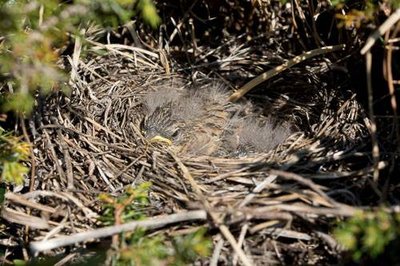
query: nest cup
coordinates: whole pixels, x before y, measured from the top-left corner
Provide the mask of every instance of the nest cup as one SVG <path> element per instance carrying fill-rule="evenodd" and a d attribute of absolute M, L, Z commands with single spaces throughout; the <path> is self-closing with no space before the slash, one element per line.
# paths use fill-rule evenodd
<path fill-rule="evenodd" d="M 201 75 L 195 82 L 184 75 L 176 74 L 165 75 L 162 68 L 157 63 L 147 64 L 148 58 L 143 56 L 142 60 L 133 60 L 120 53 L 92 57 L 78 68 L 71 96 L 59 95 L 48 98 L 44 104 L 40 119 L 36 121 L 35 153 L 36 177 L 33 184 L 37 191 L 25 196 L 59 210 L 68 210 L 47 217 L 47 225 L 32 231 L 32 239 L 39 240 L 53 229 L 49 224 L 60 223 L 66 216 L 74 225 L 63 227 L 59 234 L 71 234 L 77 230 L 86 231 L 98 223 L 97 217 L 101 215 L 102 205 L 97 196 L 105 192 L 117 196 L 128 186 L 134 186 L 147 181 L 152 181 L 150 196 L 152 206 L 147 211 L 147 217 L 204 207 L 199 197 L 201 192 L 213 211 L 225 217 L 225 221 L 236 235 L 245 223 L 250 227 L 255 240 L 245 241 L 249 248 L 263 252 L 272 248 L 266 239 L 277 236 L 276 231 L 264 225 L 272 220 L 278 221 L 272 226 L 285 234 L 284 238 L 297 243 L 315 240 L 309 232 L 310 225 L 317 225 L 317 219 L 304 220 L 306 216 L 292 215 L 293 207 L 300 211 L 306 208 L 322 207 L 335 213 L 337 204 L 323 191 L 341 188 L 341 183 L 332 180 L 331 187 L 313 184 L 311 172 L 316 172 L 321 180 L 330 172 L 351 167 L 352 150 L 357 147 L 366 135 L 364 112 L 354 97 L 341 97 L 333 95 L 327 90 L 319 90 L 311 97 L 319 97 L 321 104 L 334 98 L 338 105 L 326 104 L 321 108 L 304 108 L 293 101 L 291 111 L 285 120 L 274 118 L 282 110 L 271 104 L 265 116 L 265 103 L 246 100 L 234 104 L 227 101 L 230 92 L 223 79 L 217 80 Z M 40 216 L 41 209 L 20 208 L 12 202 L 6 202 L 6 207 L 24 215 Z M 294 176 L 279 176 L 271 172 L 271 168 L 302 173 L 311 179 L 307 180 Z M 171 141 L 171 145 L 148 141 L 158 134 Z M 207 222 L 200 222 L 178 226 L 207 226 Z"/>

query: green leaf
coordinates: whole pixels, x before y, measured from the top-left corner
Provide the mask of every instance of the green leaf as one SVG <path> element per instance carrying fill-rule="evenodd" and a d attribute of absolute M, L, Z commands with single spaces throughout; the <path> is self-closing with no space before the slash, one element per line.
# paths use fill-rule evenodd
<path fill-rule="evenodd" d="M 13 260 L 13 262 L 14 266 L 22 266 L 27 265 L 26 261 L 17 259 Z"/>
<path fill-rule="evenodd" d="M 161 21 L 161 19 L 158 15 L 156 8 L 152 1 L 146 0 L 141 0 L 139 4 L 139 9 L 141 10 L 141 14 L 144 21 L 149 24 L 152 28 L 156 28 L 160 25 Z"/>
<path fill-rule="evenodd" d="M 24 175 L 26 175 L 29 171 L 29 169 L 18 162 L 10 162 L 6 161 L 3 165 L 2 174 L 2 181 L 4 182 L 17 184 L 18 185 L 22 185 L 24 182 Z"/>
<path fill-rule="evenodd" d="M 28 114 L 30 114 L 32 110 L 33 106 L 34 100 L 32 95 L 27 93 L 15 93 L 11 95 L 10 94 L 8 102 L 5 103 L 3 107 L 4 110 L 7 111 L 15 110 L 21 113 Z"/>

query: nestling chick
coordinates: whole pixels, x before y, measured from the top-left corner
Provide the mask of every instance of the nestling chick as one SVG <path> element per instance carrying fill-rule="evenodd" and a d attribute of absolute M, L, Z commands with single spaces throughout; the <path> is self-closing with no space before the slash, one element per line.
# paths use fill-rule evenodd
<path fill-rule="evenodd" d="M 251 154 L 266 152 L 274 148 L 290 136 L 293 132 L 289 123 L 278 124 L 274 122 L 272 118 L 252 117 L 243 117 L 241 118 L 236 118 L 232 119 L 231 123 L 224 135 L 224 147 L 226 152 L 235 156 L 247 156 Z"/>
<path fill-rule="evenodd" d="M 241 156 L 268 151 L 287 138 L 291 133 L 289 124 L 274 125 L 272 119 L 245 115 L 240 115 L 245 107 L 239 104 L 228 103 L 228 92 L 220 86 L 213 84 L 190 90 L 181 90 L 170 87 L 164 87 L 148 94 L 143 99 L 145 115 L 141 124 L 142 129 L 147 139 L 157 139 L 163 142 L 172 144 L 178 153 L 190 156 L 209 155 Z"/>

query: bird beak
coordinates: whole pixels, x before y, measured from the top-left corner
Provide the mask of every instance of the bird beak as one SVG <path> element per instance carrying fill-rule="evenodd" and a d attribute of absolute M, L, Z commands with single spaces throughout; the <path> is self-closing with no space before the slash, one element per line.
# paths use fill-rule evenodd
<path fill-rule="evenodd" d="M 158 135 L 154 137 L 149 140 L 150 143 L 162 143 L 168 145 L 166 146 L 170 146 L 172 145 L 172 141 L 171 140 L 166 138 L 159 135 Z"/>

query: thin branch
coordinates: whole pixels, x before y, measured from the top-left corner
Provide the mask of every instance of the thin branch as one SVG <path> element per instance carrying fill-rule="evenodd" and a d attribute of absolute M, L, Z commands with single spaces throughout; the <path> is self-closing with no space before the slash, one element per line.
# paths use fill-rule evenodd
<path fill-rule="evenodd" d="M 393 13 L 393 14 L 388 17 L 384 23 L 382 23 L 378 29 L 370 35 L 365 43 L 364 47 L 363 47 L 360 52 L 363 56 L 364 55 L 370 50 L 375 43 L 380 37 L 382 35 L 387 31 L 395 24 L 400 20 L 400 8 Z"/>
<path fill-rule="evenodd" d="M 340 50 L 344 50 L 345 46 L 344 44 L 340 44 L 342 45 L 328 46 L 308 51 L 287 61 L 287 62 L 268 71 L 258 76 L 247 83 L 235 92 L 229 97 L 229 101 L 234 102 L 238 101 L 241 98 L 247 93 L 258 85 L 277 75 L 287 69 L 308 59 L 324 54 L 329 53 Z"/>
<path fill-rule="evenodd" d="M 202 210 L 197 210 L 195 211 L 191 211 L 178 213 L 166 216 L 156 216 L 146 220 L 129 222 L 125 224 L 105 227 L 94 230 L 74 234 L 67 236 L 59 237 L 44 241 L 35 241 L 30 243 L 30 248 L 33 253 L 41 252 L 74 244 L 95 239 L 107 237 L 123 232 L 132 231 L 138 228 L 153 229 L 157 229 L 165 226 L 171 224 L 180 222 L 200 220 L 207 220 L 207 213 Z"/>

